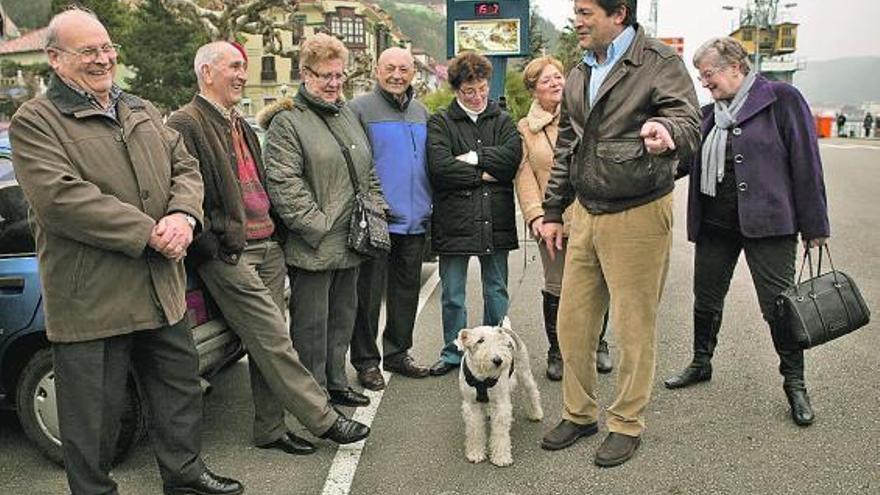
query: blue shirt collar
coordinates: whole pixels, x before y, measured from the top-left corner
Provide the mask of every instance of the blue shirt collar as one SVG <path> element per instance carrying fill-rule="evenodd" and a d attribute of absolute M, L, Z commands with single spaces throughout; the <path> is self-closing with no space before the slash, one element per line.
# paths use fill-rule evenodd
<path fill-rule="evenodd" d="M 614 39 L 607 49 L 606 61 L 602 65 L 598 62 L 593 51 L 589 50 L 584 52 L 583 61 L 585 64 L 593 68 L 613 64 L 624 54 L 631 44 L 635 37 L 636 32 L 633 26 L 628 26 Z"/>

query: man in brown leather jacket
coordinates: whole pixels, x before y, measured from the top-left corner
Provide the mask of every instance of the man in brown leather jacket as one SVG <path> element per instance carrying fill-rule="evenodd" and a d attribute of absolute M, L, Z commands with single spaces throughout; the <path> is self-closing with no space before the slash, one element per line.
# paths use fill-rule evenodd
<path fill-rule="evenodd" d="M 575 204 L 558 316 L 558 333 L 564 364 L 562 421 L 543 437 L 542 447 L 556 451 L 598 431 L 597 380 L 595 354 L 605 312 L 608 305 L 619 351 L 617 395 L 607 410 L 608 435 L 596 453 L 595 464 L 606 468 L 629 461 L 639 445 L 655 370 L 656 314 L 668 266 L 671 243 L 673 174 L 679 159 L 686 159 L 699 144 L 696 92 L 683 62 L 670 47 L 647 37 L 635 20 L 635 0 L 575 0 L 575 27 L 585 59 L 569 73 L 563 99 L 555 162 L 543 205 L 545 212 L 541 233 L 551 252 L 562 245 L 562 211 L 575 199 Z"/>

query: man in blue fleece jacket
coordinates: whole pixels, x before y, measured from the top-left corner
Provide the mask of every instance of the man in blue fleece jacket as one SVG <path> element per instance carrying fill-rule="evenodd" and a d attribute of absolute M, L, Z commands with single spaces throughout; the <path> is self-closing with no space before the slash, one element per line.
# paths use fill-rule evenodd
<path fill-rule="evenodd" d="M 376 169 L 387 202 L 391 209 L 389 224 L 391 250 L 388 255 L 366 261 L 361 265 L 358 283 L 358 308 L 351 346 L 351 361 L 358 373 L 358 381 L 369 390 L 381 390 L 386 386 L 379 368 L 380 356 L 377 344 L 379 312 L 383 294 L 387 294 L 386 325 L 383 334 L 384 370 L 413 378 L 422 378 L 428 376 L 428 368 L 417 364 L 409 354 L 419 297 L 421 265 L 426 236 L 426 226 L 431 214 L 431 191 L 426 172 L 427 110 L 424 105 L 414 99 L 411 83 L 415 75 L 414 59 L 408 50 L 394 46 L 381 53 L 376 67 L 377 87 L 371 92 L 352 100 L 350 107 L 358 117 L 370 141 Z"/>

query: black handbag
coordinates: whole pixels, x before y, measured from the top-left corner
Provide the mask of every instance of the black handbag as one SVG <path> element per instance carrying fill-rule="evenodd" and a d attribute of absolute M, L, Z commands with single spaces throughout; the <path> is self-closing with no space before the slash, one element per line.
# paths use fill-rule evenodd
<path fill-rule="evenodd" d="M 360 189 L 350 150 L 336 134 L 324 117 L 319 114 L 319 116 L 337 142 L 345 159 L 349 175 L 355 195 L 347 240 L 348 247 L 359 254 L 370 257 L 377 257 L 390 252 L 391 244 L 387 220 L 383 206 L 373 195 Z"/>
<path fill-rule="evenodd" d="M 815 277 L 813 271 L 813 262 L 810 249 L 806 247 L 797 283 L 776 297 L 777 321 L 786 326 L 792 340 L 803 349 L 814 347 L 847 334 L 867 324 L 870 319 L 870 312 L 854 280 L 842 271 L 835 270 L 828 245 L 819 247 L 819 258 Z M 831 271 L 821 274 L 823 250 L 827 255 Z M 810 279 L 802 281 L 804 267 L 808 262 Z"/>

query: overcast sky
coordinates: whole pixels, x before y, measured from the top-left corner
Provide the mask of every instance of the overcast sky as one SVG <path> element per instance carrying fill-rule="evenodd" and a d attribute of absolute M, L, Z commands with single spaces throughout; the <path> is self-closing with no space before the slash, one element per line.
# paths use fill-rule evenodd
<path fill-rule="evenodd" d="M 797 56 L 812 60 L 821 60 L 851 56 L 880 56 L 880 0 L 781 0 L 780 4 L 797 2 L 797 6 L 790 9 L 780 8 L 780 13 L 799 23 Z M 685 37 L 685 58 L 690 69 L 690 61 L 694 51 L 701 43 L 711 37 L 728 34 L 733 20 L 738 17 L 737 12 L 722 10 L 723 5 L 745 7 L 747 0 L 658 0 L 658 36 Z M 568 17 L 572 17 L 573 0 L 531 0 L 533 5 L 538 5 L 543 16 L 551 20 L 560 28 L 566 25 Z M 650 0 L 638 0 L 638 20 L 646 22 L 649 14 Z"/>

